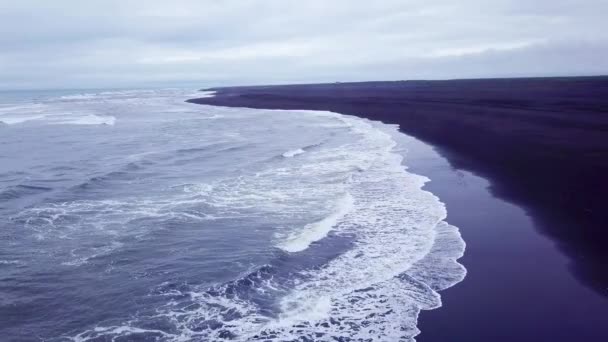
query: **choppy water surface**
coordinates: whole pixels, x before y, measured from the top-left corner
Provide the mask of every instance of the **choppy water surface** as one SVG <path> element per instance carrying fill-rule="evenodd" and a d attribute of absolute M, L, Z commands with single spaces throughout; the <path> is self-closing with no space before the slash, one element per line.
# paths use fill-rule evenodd
<path fill-rule="evenodd" d="M 346 340 L 369 341 L 411 341 L 418 332 L 416 322 L 419 311 L 438 307 L 441 303 L 438 292 L 462 280 L 466 270 L 456 262 L 465 248 L 457 229 L 445 222 L 446 210 L 437 197 L 421 189 L 427 179 L 407 172 L 393 136 L 397 133 L 394 127 L 328 112 L 252 110 L 202 106 L 183 102 L 201 94 L 179 90 L 142 90 L 47 96 L 36 100 L 6 99 L 0 106 L 0 297 L 0 334 L 9 341 L 219 341 L 223 340 L 320 341 Z"/>

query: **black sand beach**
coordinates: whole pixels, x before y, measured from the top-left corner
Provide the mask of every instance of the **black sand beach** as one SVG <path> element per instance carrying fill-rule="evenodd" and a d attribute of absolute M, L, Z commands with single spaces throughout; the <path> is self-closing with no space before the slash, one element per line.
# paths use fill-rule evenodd
<path fill-rule="evenodd" d="M 447 204 L 449 222 L 459 227 L 467 244 L 467 251 L 462 261 L 470 272 L 464 282 L 444 293 L 444 308 L 421 315 L 421 341 L 533 341 L 557 340 L 608 341 L 608 268 L 608 231 L 605 224 L 608 214 L 605 197 L 608 191 L 608 77 L 589 78 L 503 79 L 439 81 L 378 82 L 254 87 L 218 88 L 218 97 L 191 100 L 196 103 L 224 106 L 281 109 L 329 110 L 399 125 L 402 131 L 433 146 L 448 162 L 439 157 L 412 156 L 411 169 L 434 180 L 427 187 Z"/>
<path fill-rule="evenodd" d="M 608 296 L 608 230 L 605 225 L 608 220 L 608 112 L 608 77 L 588 78 L 489 79 L 479 80 L 377 82 L 220 88 L 208 89 L 218 91 L 216 97 L 191 100 L 201 104 L 254 108 L 328 110 L 398 124 L 403 132 L 435 146 L 447 157 L 452 166 L 473 172 L 490 180 L 493 193 L 499 197 L 523 206 L 531 214 L 539 229 L 553 239 L 570 258 L 572 271 L 587 284 L 603 294 Z"/>

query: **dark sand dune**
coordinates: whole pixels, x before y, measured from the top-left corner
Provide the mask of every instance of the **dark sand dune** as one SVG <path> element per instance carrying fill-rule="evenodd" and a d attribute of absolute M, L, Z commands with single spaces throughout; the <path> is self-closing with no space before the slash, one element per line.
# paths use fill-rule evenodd
<path fill-rule="evenodd" d="M 190 100 L 195 103 L 226 106 L 278 109 L 328 110 L 398 124 L 402 131 L 435 146 L 455 168 L 471 171 L 491 180 L 493 194 L 526 208 L 542 233 L 554 240 L 571 261 L 571 269 L 579 279 L 603 295 L 608 295 L 608 188 L 608 77 L 580 78 L 495 79 L 477 80 L 377 82 L 219 88 L 217 97 Z"/>

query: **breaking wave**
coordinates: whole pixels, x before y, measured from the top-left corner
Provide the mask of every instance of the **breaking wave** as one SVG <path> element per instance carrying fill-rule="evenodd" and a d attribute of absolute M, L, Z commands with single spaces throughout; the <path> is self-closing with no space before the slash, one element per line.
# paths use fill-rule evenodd
<path fill-rule="evenodd" d="M 17 105 L 8 107 L 0 107 L 0 122 L 9 125 L 21 124 L 31 122 L 41 124 L 55 124 L 78 125 L 114 125 L 116 118 L 110 115 L 98 115 L 90 113 L 87 111 L 79 111 L 67 110 L 58 102 L 49 101 L 45 103 Z"/>
<path fill-rule="evenodd" d="M 306 152 L 302 149 L 298 149 L 294 150 L 288 151 L 283 154 L 283 157 L 288 158 L 290 158 L 304 153 Z"/>
<path fill-rule="evenodd" d="M 408 172 L 402 164 L 403 157 L 393 151 L 396 144 L 391 135 L 368 121 L 325 112 L 299 112 L 342 122 L 357 138 L 346 144 L 314 150 L 302 155 L 301 161 L 261 171 L 250 177 L 204 185 L 199 184 L 183 185 L 184 193 L 195 196 L 214 208 L 225 208 L 227 213 L 252 208 L 263 213 L 282 213 L 290 217 L 298 213 L 290 199 L 297 199 L 306 207 L 307 199 L 318 198 L 322 192 L 328 200 L 321 205 L 327 208 L 319 220 L 298 227 L 287 234 L 276 234 L 277 256 L 271 263 L 244 275 L 239 279 L 212 287 L 167 283 L 154 290 L 149 296 L 165 298 L 165 303 L 148 313 L 142 313 L 123 324 L 98 326 L 70 337 L 74 341 L 122 338 L 151 338 L 166 341 L 210 340 L 265 341 L 323 341 L 346 340 L 369 341 L 413 341 L 419 331 L 416 325 L 419 312 L 441 306 L 440 292 L 464 279 L 467 270 L 457 262 L 466 248 L 457 228 L 445 222 L 446 209 L 436 196 L 422 189 L 428 179 Z M 316 179 L 320 183 L 293 183 L 294 179 Z M 289 180 L 282 184 L 282 176 Z"/>

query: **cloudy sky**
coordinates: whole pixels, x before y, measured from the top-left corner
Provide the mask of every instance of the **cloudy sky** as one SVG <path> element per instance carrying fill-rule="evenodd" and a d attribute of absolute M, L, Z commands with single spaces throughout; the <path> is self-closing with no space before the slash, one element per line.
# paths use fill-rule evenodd
<path fill-rule="evenodd" d="M 210 85 L 405 79 L 441 79 L 445 78 L 608 74 L 608 0 L 322 0 L 102 0 L 73 1 L 67 0 L 0 0 L 0 88 L 74 88 L 189 85 L 206 87 Z"/>

